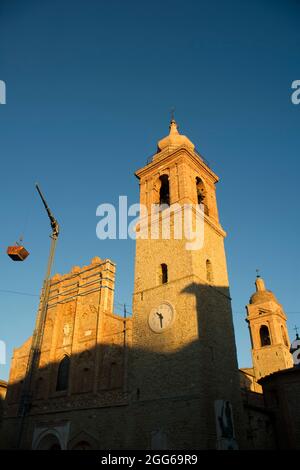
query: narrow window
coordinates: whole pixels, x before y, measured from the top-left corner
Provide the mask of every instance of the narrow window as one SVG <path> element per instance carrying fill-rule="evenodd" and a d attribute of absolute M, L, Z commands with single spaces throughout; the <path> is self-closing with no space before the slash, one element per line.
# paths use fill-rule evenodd
<path fill-rule="evenodd" d="M 213 281 L 212 264 L 210 260 L 208 258 L 206 261 L 206 277 L 208 282 L 212 283 Z"/>
<path fill-rule="evenodd" d="M 199 204 L 203 204 L 204 208 L 204 213 L 207 215 L 209 215 L 208 207 L 207 206 L 206 193 L 203 181 L 198 177 L 196 177 L 196 183 L 197 199 L 197 203 Z"/>
<path fill-rule="evenodd" d="M 160 189 L 160 202 L 161 206 L 163 204 L 170 205 L 169 183 L 169 179 L 167 175 L 162 175 L 161 177 L 160 175 L 160 180 L 161 184 Z"/>
<path fill-rule="evenodd" d="M 281 324 L 281 328 L 283 340 L 285 345 L 288 346 L 288 342 L 287 338 L 286 333 L 283 326 Z"/>
<path fill-rule="evenodd" d="M 269 329 L 266 325 L 262 325 L 260 329 L 260 337 L 261 345 L 262 347 L 266 346 L 271 345 L 271 343 Z"/>
<path fill-rule="evenodd" d="M 163 263 L 162 265 L 161 263 L 161 283 L 164 284 L 168 282 L 168 269 L 167 265 Z"/>
<path fill-rule="evenodd" d="M 58 369 L 56 391 L 63 391 L 68 389 L 69 375 L 70 363 L 70 359 L 68 356 L 64 356 L 64 357 L 60 363 Z"/>

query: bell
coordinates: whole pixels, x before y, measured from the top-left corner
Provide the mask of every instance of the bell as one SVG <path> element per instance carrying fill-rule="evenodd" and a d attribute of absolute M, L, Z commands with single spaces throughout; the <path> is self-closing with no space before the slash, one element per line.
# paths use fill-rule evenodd
<path fill-rule="evenodd" d="M 9 246 L 7 249 L 7 253 L 10 258 L 14 261 L 23 261 L 28 257 L 29 253 L 24 247 L 19 245 L 14 245 L 16 246 Z"/>

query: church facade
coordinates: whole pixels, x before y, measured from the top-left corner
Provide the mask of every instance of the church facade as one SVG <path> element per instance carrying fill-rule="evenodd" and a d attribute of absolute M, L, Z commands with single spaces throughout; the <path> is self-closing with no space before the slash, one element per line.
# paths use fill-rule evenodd
<path fill-rule="evenodd" d="M 5 432 L 1 439 L 5 447 L 37 448 L 41 449 L 54 448 L 94 448 L 110 446 L 109 431 L 113 425 L 116 415 L 114 440 L 116 448 L 122 443 L 118 440 L 119 422 L 123 410 L 128 401 L 125 391 L 127 352 L 130 346 L 132 320 L 123 318 L 113 313 L 113 306 L 115 279 L 115 265 L 109 260 L 102 260 L 96 256 L 88 266 L 74 267 L 70 273 L 62 276 L 56 275 L 52 278 L 46 319 L 38 368 L 34 370 L 31 382 L 31 408 L 23 420 L 19 415 L 20 405 L 31 343 L 31 337 L 21 348 L 15 349 L 12 361 L 6 401 Z M 96 437 L 99 433 L 101 437 L 101 441 Z"/>
<path fill-rule="evenodd" d="M 261 377 L 292 366 L 285 314 L 274 296 L 265 289 L 262 279 L 256 281 L 257 290 L 247 307 L 247 319 L 252 337 L 253 368 L 238 370 L 224 242 L 226 234 L 220 223 L 217 206 L 216 189 L 218 177 L 198 153 L 190 140 L 179 133 L 176 122 L 172 119 L 168 136 L 158 142 L 157 152 L 148 164 L 136 172 L 140 187 L 140 201 L 148 210 L 136 230 L 150 233 L 155 224 L 156 236 L 136 237 L 135 273 L 132 317 L 124 318 L 114 313 L 115 265 L 111 260 L 96 258 L 87 266 L 74 268 L 66 275 L 55 275 L 52 279 L 38 367 L 33 372 L 30 391 L 31 401 L 26 416 L 20 417 L 20 404 L 32 339 L 14 351 L 7 393 L 1 444 L 3 448 L 50 449 L 233 449 L 272 447 L 276 445 L 272 432 L 264 431 L 272 421 L 262 402 Z M 187 204 L 191 209 L 192 221 L 196 221 L 198 205 L 202 206 L 203 242 L 200 249 L 187 249 L 188 238 L 185 233 L 180 237 L 175 236 L 175 225 Z M 167 239 L 162 233 L 166 213 L 170 214 L 170 235 Z M 263 422 L 256 440 L 252 437 L 253 419 Z M 152 204 L 161 206 L 154 220 L 150 217 Z"/>

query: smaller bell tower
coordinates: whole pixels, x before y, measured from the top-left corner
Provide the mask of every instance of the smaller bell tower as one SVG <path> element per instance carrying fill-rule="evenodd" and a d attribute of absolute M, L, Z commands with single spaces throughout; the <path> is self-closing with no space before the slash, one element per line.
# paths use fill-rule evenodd
<path fill-rule="evenodd" d="M 252 348 L 252 358 L 254 371 L 256 380 L 277 371 L 293 367 L 292 357 L 290 353 L 290 343 L 286 323 L 287 319 L 282 306 L 271 291 L 267 290 L 263 279 L 258 275 L 255 282 L 256 287 L 256 291 L 251 297 L 249 303 L 246 307 L 247 311 L 247 316 L 246 320 L 249 326 Z"/>

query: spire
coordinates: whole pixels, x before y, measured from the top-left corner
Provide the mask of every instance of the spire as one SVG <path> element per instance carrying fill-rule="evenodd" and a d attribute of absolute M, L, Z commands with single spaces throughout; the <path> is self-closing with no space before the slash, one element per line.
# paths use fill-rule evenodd
<path fill-rule="evenodd" d="M 256 271 L 257 274 L 255 283 L 256 287 L 256 291 L 266 291 L 265 283 L 264 281 L 260 276 L 259 271 L 257 268 Z"/>
<path fill-rule="evenodd" d="M 265 283 L 263 279 L 259 277 L 257 277 L 255 282 L 256 288 L 257 293 L 259 291 L 266 291 Z"/>
<path fill-rule="evenodd" d="M 175 135 L 173 134 L 179 135 L 178 128 L 178 126 L 173 116 L 170 122 L 169 129 L 169 135 Z"/>
<path fill-rule="evenodd" d="M 179 135 L 178 128 L 178 126 L 175 120 L 175 108 L 174 106 L 171 110 L 171 118 L 169 126 L 169 135 L 175 135 L 173 134 Z"/>

